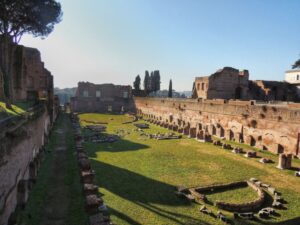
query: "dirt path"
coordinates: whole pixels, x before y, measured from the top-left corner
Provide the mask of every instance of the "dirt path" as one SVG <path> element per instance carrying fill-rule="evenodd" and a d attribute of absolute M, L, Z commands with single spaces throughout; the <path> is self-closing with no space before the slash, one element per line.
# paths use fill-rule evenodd
<path fill-rule="evenodd" d="M 67 170 L 68 165 L 67 161 L 67 147 L 66 140 L 67 124 L 63 119 L 63 125 L 58 129 L 53 132 L 57 133 L 57 140 L 54 147 L 53 158 L 53 162 L 49 170 L 49 183 L 51 184 L 51 188 L 48 192 L 46 198 L 46 204 L 44 205 L 43 214 L 41 225 L 66 225 L 66 221 L 70 199 L 68 193 L 69 190 L 68 185 L 65 180 L 68 171 Z"/>

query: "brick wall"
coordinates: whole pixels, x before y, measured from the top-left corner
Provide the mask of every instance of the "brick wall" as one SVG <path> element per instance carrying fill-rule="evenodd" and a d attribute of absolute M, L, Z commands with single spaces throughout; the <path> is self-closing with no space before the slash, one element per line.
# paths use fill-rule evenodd
<path fill-rule="evenodd" d="M 137 110 L 141 115 L 152 118 L 163 123 L 173 124 L 182 127 L 196 128 L 197 132 L 205 131 L 211 134 L 240 142 L 241 141 L 247 144 L 276 153 L 284 151 L 299 155 L 300 113 L 300 104 L 270 105 L 256 105 L 254 101 L 236 101 L 214 100 L 178 99 L 146 98 L 141 98 L 135 97 L 134 99 Z"/>

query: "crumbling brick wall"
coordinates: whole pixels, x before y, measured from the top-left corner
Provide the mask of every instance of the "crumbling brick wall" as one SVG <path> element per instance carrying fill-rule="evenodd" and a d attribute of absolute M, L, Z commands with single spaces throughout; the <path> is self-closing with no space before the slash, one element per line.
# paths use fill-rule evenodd
<path fill-rule="evenodd" d="M 161 123 L 172 124 L 178 126 L 178 130 L 189 126 L 189 128 L 196 128 L 197 135 L 201 132 L 207 132 L 213 135 L 240 142 L 241 141 L 245 143 L 261 149 L 268 150 L 275 153 L 287 152 L 295 155 L 299 155 L 300 114 L 300 104 L 287 104 L 278 106 L 274 105 L 261 105 L 257 104 L 253 101 L 200 100 L 192 99 L 175 99 L 153 98 L 141 98 L 135 97 L 134 100 L 138 113 L 146 117 L 154 119 Z"/>
<path fill-rule="evenodd" d="M 49 81 L 51 81 L 50 77 L 52 77 L 51 73 L 44 68 L 44 64 L 41 60 L 40 52 L 37 49 L 25 47 L 12 42 L 11 38 L 6 36 L 0 36 L 0 67 L 2 74 L 2 80 L 0 77 L 0 82 L 2 82 L 2 86 L 0 86 L 0 98 L 2 92 L 12 102 L 23 100 L 34 99 L 40 97 L 48 97 L 48 92 L 52 90 L 53 93 L 53 85 L 49 87 Z"/>

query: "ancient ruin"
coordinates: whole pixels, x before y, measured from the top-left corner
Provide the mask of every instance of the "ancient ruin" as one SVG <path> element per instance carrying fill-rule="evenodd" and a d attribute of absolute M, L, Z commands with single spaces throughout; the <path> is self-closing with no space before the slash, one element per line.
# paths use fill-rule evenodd
<path fill-rule="evenodd" d="M 291 83 L 274 81 L 254 80 L 255 81 L 249 80 L 249 70 L 244 70 L 240 71 L 234 68 L 230 67 L 224 67 L 213 74 L 209 76 L 196 77 L 193 88 L 193 98 L 210 99 L 236 99 L 253 100 L 276 101 L 294 101 L 299 100 L 298 93 L 297 83 Z"/>
<path fill-rule="evenodd" d="M 119 113 L 127 111 L 134 111 L 134 107 L 132 99 L 132 93 L 131 86 L 125 86 L 110 84 L 95 84 L 87 82 L 79 82 L 78 85 L 75 97 L 71 98 L 71 107 L 73 111 L 80 112 L 115 112 Z"/>
<path fill-rule="evenodd" d="M 17 210 L 24 207 L 29 196 L 29 193 L 36 181 L 38 172 L 45 154 L 45 145 L 48 141 L 48 137 L 59 110 L 59 101 L 53 97 L 53 77 L 49 71 L 45 68 L 40 56 L 40 52 L 36 49 L 26 47 L 13 43 L 10 37 L 4 36 L 0 36 L 0 101 L 5 100 L 13 104 L 19 101 L 32 101 L 34 105 L 21 115 L 16 116 L 0 117 L 0 150 L 1 154 L 0 161 L 0 224 L 7 224 L 7 221 L 13 221 L 13 213 Z"/>
<path fill-rule="evenodd" d="M 244 143 L 257 148 L 275 153 L 290 153 L 294 155 L 299 155 L 300 149 L 300 108 L 299 104 L 293 103 L 286 103 L 278 105 L 266 104 L 261 104 L 253 100 L 249 101 L 226 100 L 182 99 L 140 98 L 136 97 L 134 99 L 138 114 L 149 120 L 164 127 L 176 127 L 177 131 L 188 135 L 190 134 L 199 140 L 209 141 L 211 136 L 217 137 Z"/>

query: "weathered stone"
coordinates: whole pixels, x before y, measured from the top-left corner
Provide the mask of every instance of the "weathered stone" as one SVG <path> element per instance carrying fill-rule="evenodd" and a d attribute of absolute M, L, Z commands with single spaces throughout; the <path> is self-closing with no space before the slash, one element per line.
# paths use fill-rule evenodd
<path fill-rule="evenodd" d="M 247 153 L 243 156 L 250 158 L 256 158 L 257 157 L 257 153 L 254 151 L 250 151 L 246 152 Z"/>
<path fill-rule="evenodd" d="M 278 164 L 277 168 L 282 169 L 290 169 L 292 166 L 292 154 L 279 154 L 279 157 Z"/>

